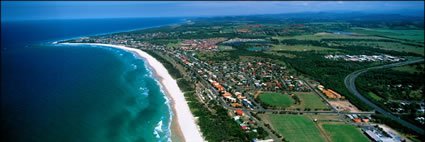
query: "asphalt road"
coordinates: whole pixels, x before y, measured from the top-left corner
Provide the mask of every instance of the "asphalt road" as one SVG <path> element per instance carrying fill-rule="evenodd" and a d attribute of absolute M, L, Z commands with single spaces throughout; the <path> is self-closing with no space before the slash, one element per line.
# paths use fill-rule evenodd
<path fill-rule="evenodd" d="M 423 129 L 408 122 L 403 120 L 389 112 L 376 105 L 372 102 L 370 101 L 358 92 L 355 85 L 355 79 L 361 74 L 370 70 L 376 69 L 389 68 L 393 67 L 406 65 L 421 62 L 425 60 L 423 59 L 417 59 L 419 60 L 414 60 L 403 62 L 402 62 L 380 66 L 374 67 L 358 70 L 348 75 L 345 79 L 344 83 L 348 90 L 355 96 L 365 103 L 372 107 L 378 112 L 387 116 L 393 120 L 413 130 L 422 135 L 424 135 L 424 131 Z"/>

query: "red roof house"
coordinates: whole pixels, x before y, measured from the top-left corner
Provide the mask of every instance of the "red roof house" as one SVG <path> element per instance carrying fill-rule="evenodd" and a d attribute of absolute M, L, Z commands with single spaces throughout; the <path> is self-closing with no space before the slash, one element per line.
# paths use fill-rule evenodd
<path fill-rule="evenodd" d="M 237 115 L 243 116 L 244 114 L 244 113 L 241 109 L 237 109 L 236 112 Z"/>

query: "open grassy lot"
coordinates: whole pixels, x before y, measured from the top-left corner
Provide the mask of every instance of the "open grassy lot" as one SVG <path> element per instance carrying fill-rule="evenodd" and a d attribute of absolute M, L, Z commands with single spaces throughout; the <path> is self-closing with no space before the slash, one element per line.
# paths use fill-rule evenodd
<path fill-rule="evenodd" d="M 425 68 L 425 64 L 423 63 L 419 66 L 421 67 L 416 67 L 419 65 L 409 66 L 410 65 L 403 66 L 392 68 L 394 70 L 404 72 L 413 73 L 417 72 L 418 73 L 423 71 L 424 70 L 421 70 Z"/>
<path fill-rule="evenodd" d="M 338 50 L 336 49 L 328 48 L 316 46 L 302 45 L 288 46 L 290 45 L 273 45 L 272 51 L 306 51 L 315 50 L 319 51 L 326 50 Z"/>
<path fill-rule="evenodd" d="M 231 47 L 232 46 L 227 46 L 219 45 L 218 47 L 221 51 L 234 50 L 236 50 Z"/>
<path fill-rule="evenodd" d="M 380 101 L 384 99 L 372 92 L 368 92 L 368 94 L 366 95 L 370 96 L 370 98 L 376 101 Z"/>
<path fill-rule="evenodd" d="M 223 60 L 228 58 L 229 56 L 229 54 L 224 52 L 201 52 L 197 51 L 196 53 L 195 51 L 195 56 L 199 59 L 203 61 L 210 61 L 214 60 L 219 59 Z"/>
<path fill-rule="evenodd" d="M 170 42 L 165 46 L 168 47 L 180 47 L 180 43 L 184 40 L 178 40 L 175 42 Z"/>
<path fill-rule="evenodd" d="M 264 94 L 260 94 L 259 99 L 260 97 L 260 101 L 267 104 L 272 106 L 283 107 L 289 107 L 294 104 L 294 102 L 290 96 L 288 95 L 277 93 L 262 93 Z"/>
<path fill-rule="evenodd" d="M 286 115 L 270 114 L 272 115 L 268 115 L 268 117 L 272 125 L 272 127 L 286 139 L 292 142 L 325 142 L 324 138 L 321 134 L 320 131 L 313 122 L 313 121 L 308 118 L 308 117 L 300 115 Z"/>
<path fill-rule="evenodd" d="M 325 130 L 326 132 L 331 138 L 333 142 L 367 142 L 369 141 L 358 129 L 351 125 L 347 124 L 322 124 L 322 126 Z"/>
<path fill-rule="evenodd" d="M 312 92 L 296 92 L 298 93 L 294 93 L 300 98 L 301 102 L 301 104 L 304 108 L 319 109 L 324 109 L 329 108 L 327 104 L 325 104 L 321 98 L 317 95 Z"/>
<path fill-rule="evenodd" d="M 422 41 L 424 41 L 424 30 L 399 30 L 381 29 L 377 29 L 359 28 L 354 28 L 353 30 L 349 30 L 352 32 L 370 35 L 376 35 L 388 37 L 393 38 L 409 40 Z"/>
<path fill-rule="evenodd" d="M 395 43 L 381 42 L 376 42 L 376 43 L 379 47 L 377 48 L 388 50 L 398 51 L 401 52 L 405 51 L 406 52 L 416 53 L 422 55 L 424 55 L 424 48 L 422 47 L 418 47 L 403 45 L 399 43 Z"/>
<path fill-rule="evenodd" d="M 420 47 L 407 45 L 396 42 L 384 42 L 366 41 L 359 41 L 357 42 L 343 42 L 341 43 L 352 45 L 357 45 L 368 46 L 382 49 L 387 50 L 397 51 L 401 52 L 405 51 L 406 52 L 416 53 L 422 55 L 424 55 L 424 47 Z M 418 44 L 417 42 L 416 44 Z"/>
<path fill-rule="evenodd" d="M 381 37 L 371 36 L 353 36 L 341 34 L 335 34 L 323 32 L 321 33 L 311 34 L 295 36 L 275 37 L 272 38 L 282 40 L 289 39 L 306 40 L 313 40 L 330 39 L 382 39 Z"/>
<path fill-rule="evenodd" d="M 293 54 L 287 53 L 280 53 L 271 51 L 267 51 L 263 53 L 269 54 L 275 56 L 284 56 L 288 58 L 292 58 L 290 59 L 295 58 L 297 57 L 297 56 Z"/>

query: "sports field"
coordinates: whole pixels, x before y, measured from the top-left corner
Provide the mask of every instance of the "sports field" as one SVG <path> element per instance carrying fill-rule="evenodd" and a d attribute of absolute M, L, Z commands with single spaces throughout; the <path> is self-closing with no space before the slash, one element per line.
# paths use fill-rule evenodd
<path fill-rule="evenodd" d="M 267 104 L 272 106 L 283 107 L 289 107 L 294 104 L 294 102 L 290 96 L 288 95 L 277 93 L 262 93 L 264 94 L 260 94 L 259 99 L 260 97 L 260 101 Z"/>
<path fill-rule="evenodd" d="M 315 94 L 312 92 L 299 92 L 301 93 L 297 93 L 297 95 L 300 99 L 301 100 L 301 104 L 304 108 L 317 109 L 324 109 L 329 108 L 327 104 L 325 104 L 321 98 L 316 94 Z"/>
<path fill-rule="evenodd" d="M 322 124 L 322 126 L 325 130 L 326 132 L 331 138 L 333 142 L 368 142 L 369 140 L 357 129 L 353 126 L 348 124 Z"/>
<path fill-rule="evenodd" d="M 295 115 L 284 115 L 272 114 L 268 116 L 273 128 L 279 133 L 287 140 L 293 142 L 325 142 L 325 141 L 319 130 L 313 122 L 313 121 L 306 117 L 307 116 Z"/>

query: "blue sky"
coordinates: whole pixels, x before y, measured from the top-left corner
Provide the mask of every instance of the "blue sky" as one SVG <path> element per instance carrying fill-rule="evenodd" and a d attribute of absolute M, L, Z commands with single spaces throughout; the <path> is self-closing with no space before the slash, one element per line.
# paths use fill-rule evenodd
<path fill-rule="evenodd" d="M 1 1 L 1 20 L 17 20 L 40 19 L 69 19 L 92 18 L 117 18 L 140 17 L 173 17 L 196 16 L 215 16 L 238 15 L 261 14 L 291 13 L 302 12 L 337 11 L 354 11 L 378 13 L 401 13 L 406 14 L 423 15 L 424 7 L 424 1 L 405 2 L 397 1 L 377 1 L 373 2 L 363 1 L 358 2 L 340 1 L 275 1 L 269 2 L 247 1 L 232 1 L 228 2 L 222 1 L 217 2 L 213 1 L 201 1 L 169 2 L 165 1 L 157 2 L 142 1 L 122 2 L 90 2 L 72 1 L 68 2 L 64 1 L 56 2 L 52 1 L 44 2 L 35 2 Z"/>

